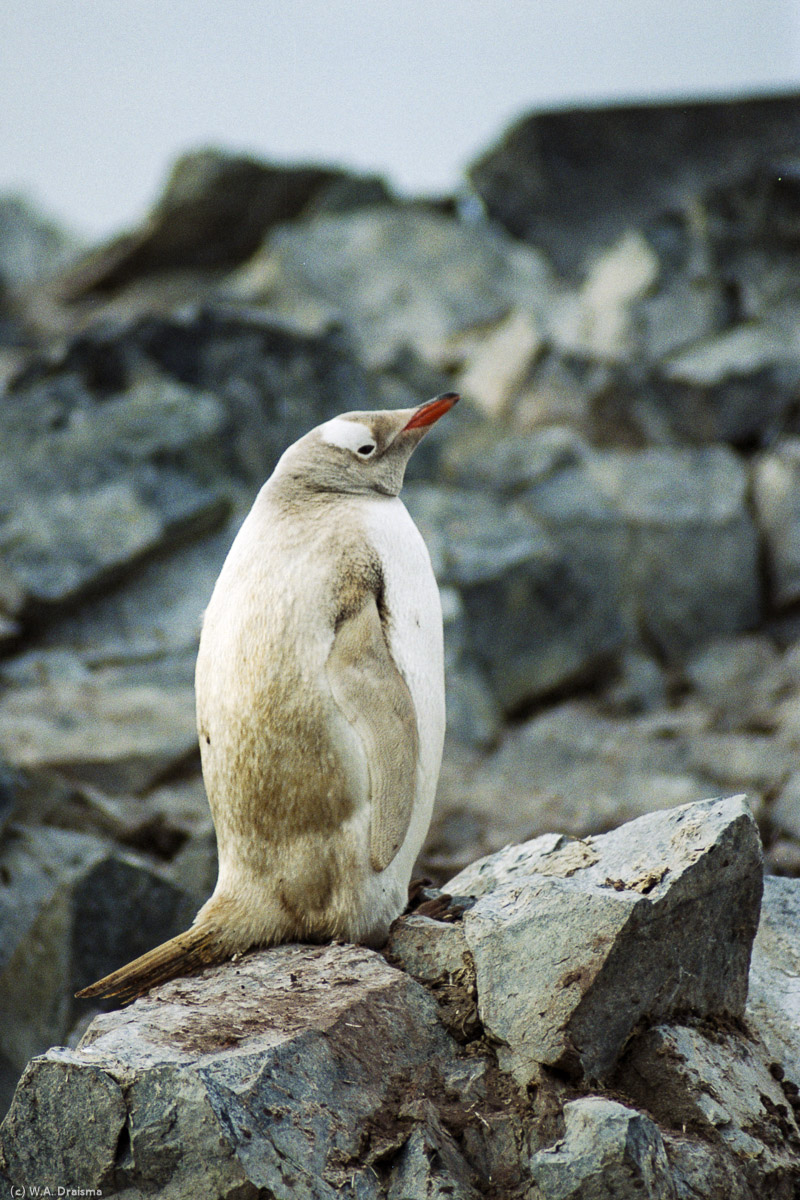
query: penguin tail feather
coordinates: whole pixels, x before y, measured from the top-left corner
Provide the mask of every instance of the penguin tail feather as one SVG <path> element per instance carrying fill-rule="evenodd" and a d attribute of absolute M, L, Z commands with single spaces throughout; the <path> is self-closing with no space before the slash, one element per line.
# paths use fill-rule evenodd
<path fill-rule="evenodd" d="M 99 997 L 114 998 L 124 1006 L 146 993 L 152 987 L 182 975 L 191 974 L 204 967 L 226 961 L 235 951 L 219 929 L 207 924 L 192 927 L 76 993 L 76 998 L 85 999 Z"/>

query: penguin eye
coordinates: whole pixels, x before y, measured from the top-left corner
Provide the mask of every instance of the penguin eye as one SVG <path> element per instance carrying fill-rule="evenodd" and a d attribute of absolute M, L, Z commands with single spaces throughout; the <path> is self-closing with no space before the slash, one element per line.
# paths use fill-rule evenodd
<path fill-rule="evenodd" d="M 368 458 L 373 454 L 376 448 L 376 443 L 366 443 L 357 448 L 356 454 L 363 458 Z"/>

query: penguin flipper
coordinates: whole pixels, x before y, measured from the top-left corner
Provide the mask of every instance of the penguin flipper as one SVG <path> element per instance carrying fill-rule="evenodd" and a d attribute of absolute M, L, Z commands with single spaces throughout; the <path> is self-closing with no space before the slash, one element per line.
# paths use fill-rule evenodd
<path fill-rule="evenodd" d="M 411 694 L 393 659 L 383 631 L 375 595 L 369 594 L 359 611 L 340 620 L 326 666 L 327 674 L 335 702 L 361 738 L 367 756 L 371 802 L 370 859 L 374 871 L 381 871 L 390 864 L 403 842 L 410 823 L 416 792 L 416 772 L 418 756 L 418 735 L 415 710 Z"/>

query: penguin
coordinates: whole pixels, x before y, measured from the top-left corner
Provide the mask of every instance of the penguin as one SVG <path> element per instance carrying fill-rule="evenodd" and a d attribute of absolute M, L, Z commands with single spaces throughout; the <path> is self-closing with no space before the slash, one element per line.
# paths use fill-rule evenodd
<path fill-rule="evenodd" d="M 81 998 L 105 996 L 126 1004 L 157 984 L 260 948 L 291 941 L 347 941 L 380 948 L 392 922 L 405 909 L 412 869 L 429 827 L 441 761 L 445 727 L 442 615 L 438 590 L 426 544 L 399 497 L 409 457 L 428 429 L 460 399 L 456 393 L 446 393 L 411 409 L 344 413 L 311 430 L 283 453 L 232 543 L 204 615 L 195 674 L 197 724 L 204 782 L 216 831 L 219 865 L 216 888 L 187 930 L 76 994 Z"/>

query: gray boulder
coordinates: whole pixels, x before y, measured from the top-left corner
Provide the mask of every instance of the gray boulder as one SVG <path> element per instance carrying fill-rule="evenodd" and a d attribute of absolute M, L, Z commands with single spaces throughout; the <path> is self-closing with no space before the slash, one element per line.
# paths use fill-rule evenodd
<path fill-rule="evenodd" d="M 770 1056 L 761 1042 L 735 1026 L 712 1021 L 707 1023 L 657 1025 L 631 1041 L 615 1082 L 636 1102 L 676 1133 L 688 1129 L 703 1135 L 721 1160 L 737 1168 L 747 1184 L 743 1194 L 754 1199 L 767 1195 L 790 1200 L 800 1180 L 800 1131 L 779 1081 L 770 1070 Z"/>
<path fill-rule="evenodd" d="M 655 644 L 667 657 L 679 658 L 708 638 L 749 628 L 757 623 L 760 613 L 757 532 L 746 507 L 747 477 L 743 464 L 723 446 L 704 449 L 654 449 L 637 453 L 613 452 L 597 455 L 591 463 L 598 488 L 624 532 L 621 593 L 632 607 L 630 618 L 647 644 Z"/>
<path fill-rule="evenodd" d="M 108 291 L 125 285 L 140 276 L 188 268 L 207 270 L 229 268 L 252 256 L 272 225 L 295 218 L 333 185 L 351 178 L 342 170 L 316 165 L 291 166 L 270 164 L 213 148 L 182 156 L 173 166 L 161 197 L 142 227 L 93 252 L 73 270 L 63 287 L 72 299 L 88 293 Z"/>
<path fill-rule="evenodd" d="M 138 855 L 118 849 L 100 837 L 66 830 L 17 826 L 6 832 L 0 856 L 0 875 L 5 883 L 0 892 L 0 1012 L 0 1055 L 9 1069 L 20 1073 L 30 1057 L 65 1039 L 82 1009 L 73 998 L 74 991 L 185 928 L 194 916 L 194 901 Z"/>
<path fill-rule="evenodd" d="M 231 284 L 231 294 L 247 302 L 264 304 L 313 328 L 333 320 L 343 323 L 353 335 L 362 360 L 373 368 L 384 368 L 406 346 L 412 346 L 425 361 L 440 365 L 451 357 L 458 340 L 504 318 L 515 303 L 542 308 L 549 293 L 549 277 L 541 256 L 483 223 L 469 224 L 422 206 L 383 206 L 338 215 L 322 215 L 301 225 L 283 225 L 270 235 L 262 251 Z"/>
<path fill-rule="evenodd" d="M 797 1115 L 800 1109 L 800 986 L 800 880 L 766 876 L 761 919 L 753 948 L 747 1014 L 748 1019 L 759 1032 L 775 1061 L 781 1065 L 781 1076 L 787 1100 Z"/>
<path fill-rule="evenodd" d="M 591 672 L 619 647 L 624 632 L 607 594 L 596 590 L 534 519 L 514 504 L 504 504 L 481 493 L 417 485 L 407 488 L 406 502 L 430 549 L 435 572 L 440 582 L 454 586 L 462 600 L 469 652 L 485 674 L 502 709 L 512 710 Z"/>
<path fill-rule="evenodd" d="M 662 1137 L 656 1125 L 648 1117 L 613 1100 L 597 1097 L 586 1097 L 564 1105 L 565 1137 L 553 1146 L 539 1151 L 531 1157 L 531 1173 L 543 1200 L 623 1200 L 636 1197 L 645 1200 L 676 1200 L 677 1195 Z"/>
<path fill-rule="evenodd" d="M 0 542 L 4 563 L 0 589 L 0 613 L 24 623 L 40 618 L 130 574 L 145 559 L 222 522 L 233 502 L 262 482 L 287 444 L 320 420 L 351 407 L 370 407 L 369 385 L 363 372 L 336 337 L 303 335 L 259 317 L 207 309 L 165 319 L 150 318 L 121 325 L 100 325 L 68 341 L 57 353 L 35 357 L 11 385 L 9 402 L 0 407 Z"/>
<path fill-rule="evenodd" d="M 767 99 L 627 106 L 602 109 L 575 109 L 529 115 L 512 126 L 500 142 L 469 168 L 469 178 L 491 217 L 516 236 L 545 251 L 561 270 L 577 273 L 596 254 L 613 243 L 629 228 L 655 226 L 659 218 L 688 210 L 697 193 L 732 181 L 751 171 L 753 162 L 766 164 L 795 153 L 800 135 L 800 101 L 792 95 Z"/>
<path fill-rule="evenodd" d="M 499 1063 L 524 1085 L 536 1078 L 542 1066 L 557 1068 L 577 1078 L 608 1078 L 626 1042 L 642 1020 L 654 1021 L 687 1009 L 704 1015 L 741 1017 L 744 1013 L 751 945 L 757 927 L 762 885 L 760 844 L 755 823 L 742 797 L 699 803 L 645 816 L 601 837 L 551 845 L 543 838 L 474 864 L 449 882 L 446 889 L 456 895 L 478 893 L 479 899 L 463 915 L 463 937 L 474 965 L 479 1017 L 487 1033 L 497 1042 Z"/>
<path fill-rule="evenodd" d="M 578 842 L 551 834 L 476 864 L 451 882 L 455 900 L 429 899 L 436 917 L 416 913 L 395 922 L 385 958 L 356 946 L 285 946 L 258 952 L 156 989 L 123 1011 L 97 1016 L 76 1047 L 52 1049 L 30 1062 L 0 1132 L 0 1176 L 5 1186 L 100 1188 L 104 1195 L 237 1196 L 263 1191 L 275 1197 L 348 1195 L 409 1200 L 529 1195 L 544 1200 L 598 1197 L 731 1200 L 790 1199 L 800 1174 L 800 1139 L 792 1112 L 796 1089 L 773 1054 L 742 1023 L 750 946 L 758 914 L 760 855 L 753 821 L 740 799 L 707 802 L 645 818 L 604 837 Z M 581 1095 L 581 1078 L 603 1073 L 614 1096 Z M 773 938 L 774 963 L 792 964 Z"/>
<path fill-rule="evenodd" d="M 156 1190 L 164 1197 L 214 1196 L 231 1198 L 260 1189 L 276 1197 L 334 1197 L 346 1190 L 365 1198 L 389 1195 L 406 1197 L 485 1194 L 485 1184 L 465 1161 L 449 1131 L 452 1087 L 471 1094 L 472 1112 L 465 1110 L 466 1126 L 491 1130 L 492 1114 L 481 1072 L 461 1067 L 455 1048 L 436 1019 L 436 1004 L 421 986 L 363 948 L 290 946 L 259 953 L 191 979 L 170 983 L 124 1012 L 97 1018 L 75 1051 L 57 1049 L 32 1062 L 3 1127 L 0 1163 L 8 1178 L 32 1184 L 99 1187 L 105 1195 Z"/>
<path fill-rule="evenodd" d="M 487 422 L 455 435 L 444 451 L 442 472 L 461 487 L 499 492 L 513 502 L 508 511 L 527 510 L 565 555 L 573 571 L 588 581 L 595 601 L 607 614 L 616 613 L 630 643 L 640 639 L 672 659 L 680 659 L 709 639 L 755 626 L 761 613 L 758 531 L 748 508 L 748 474 L 743 460 L 723 446 L 653 448 L 635 451 L 595 450 L 571 430 L 552 428 L 526 434 L 503 433 Z"/>
<path fill-rule="evenodd" d="M 138 794 L 148 789 L 172 771 L 194 761 L 198 755 L 193 680 L 194 653 L 192 648 L 181 657 L 144 665 L 129 664 L 91 668 L 78 656 L 68 651 L 34 652 L 15 661 L 0 677 L 5 686 L 0 699 L 0 748 L 13 765 L 30 769 L 51 768 L 115 794 Z"/>

